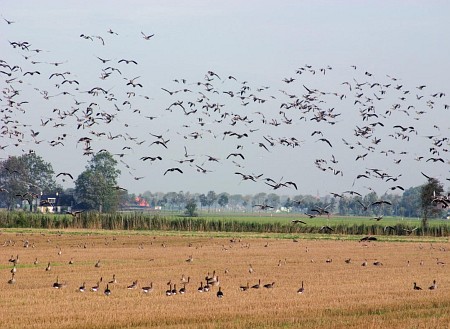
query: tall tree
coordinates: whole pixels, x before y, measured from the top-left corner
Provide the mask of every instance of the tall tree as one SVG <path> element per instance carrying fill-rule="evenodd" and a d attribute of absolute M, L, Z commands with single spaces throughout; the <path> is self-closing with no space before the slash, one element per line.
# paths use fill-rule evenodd
<path fill-rule="evenodd" d="M 216 202 L 217 198 L 217 196 L 215 192 L 213 191 L 209 191 L 206 196 L 207 198 L 208 212 L 209 212 L 212 205 Z"/>
<path fill-rule="evenodd" d="M 17 156 L 12 156 L 0 163 L 0 187 L 4 190 L 0 194 L 0 203 L 4 204 L 8 209 L 12 209 L 14 205 L 25 200 L 28 202 L 31 211 L 33 200 L 37 199 L 41 193 L 47 193 L 56 191 L 56 189 L 62 189 L 56 183 L 53 177 L 54 172 L 51 164 L 44 161 L 43 158 L 33 152 Z"/>
<path fill-rule="evenodd" d="M 173 210 L 175 205 L 176 206 L 179 207 L 178 198 L 178 193 L 174 192 L 169 192 L 164 195 L 165 203 L 165 204 L 169 205 L 171 210 Z"/>
<path fill-rule="evenodd" d="M 407 189 L 403 192 L 401 200 L 399 205 L 401 211 L 401 215 L 405 217 L 420 217 L 421 201 L 421 186 L 416 187 L 412 187 Z"/>
<path fill-rule="evenodd" d="M 109 152 L 105 151 L 94 155 L 86 167 L 86 170 L 81 173 L 75 182 L 75 193 L 77 200 L 82 207 L 89 209 L 98 209 L 100 213 L 104 211 L 109 212 L 113 211 L 117 208 L 117 204 L 119 200 L 119 190 L 116 188 L 117 184 L 117 179 L 121 172 L 116 168 L 117 162 Z"/>
<path fill-rule="evenodd" d="M 197 204 L 194 198 L 190 198 L 186 203 L 185 209 L 186 208 L 185 214 L 190 217 L 195 217 L 199 214 L 196 213 L 197 205 Z"/>
<path fill-rule="evenodd" d="M 200 204 L 201 208 L 206 207 L 208 204 L 208 199 L 206 195 L 204 194 L 200 194 L 199 197 Z"/>
<path fill-rule="evenodd" d="M 275 209 L 278 208 L 278 207 L 280 203 L 280 196 L 274 193 L 271 193 L 267 195 L 266 200 L 267 204 Z"/>
<path fill-rule="evenodd" d="M 228 199 L 228 203 L 233 209 L 235 212 L 239 207 L 240 209 L 243 205 L 244 200 L 242 195 L 240 194 L 236 194 L 232 195 L 229 195 Z"/>
<path fill-rule="evenodd" d="M 257 204 L 262 204 L 267 202 L 267 194 L 263 192 L 261 192 L 254 195 L 253 196 L 251 201 L 251 205 L 252 207 Z"/>
<path fill-rule="evenodd" d="M 427 183 L 422 186 L 421 191 L 421 197 L 422 219 L 422 226 L 425 228 L 428 224 L 428 217 L 433 216 L 440 214 L 442 210 L 436 207 L 436 206 L 432 201 L 435 196 L 440 194 L 444 192 L 443 186 L 437 179 L 433 178 L 429 178 Z"/>
<path fill-rule="evenodd" d="M 229 201 L 229 194 L 227 193 L 220 193 L 217 199 L 217 204 L 218 202 L 219 206 L 223 208 L 228 205 Z"/>

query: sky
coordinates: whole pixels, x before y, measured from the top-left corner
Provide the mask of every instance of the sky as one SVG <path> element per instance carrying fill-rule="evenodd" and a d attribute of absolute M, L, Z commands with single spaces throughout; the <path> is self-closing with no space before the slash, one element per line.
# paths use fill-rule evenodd
<path fill-rule="evenodd" d="M 0 159 L 33 151 L 52 164 L 55 174 L 68 171 L 76 179 L 96 152 L 107 150 L 115 156 L 121 173 L 119 184 L 131 193 L 183 191 L 192 193 L 223 192 L 234 194 L 276 193 L 284 195 L 341 193 L 345 191 L 401 193 L 401 189 L 421 185 L 427 181 L 423 174 L 437 178 L 449 189 L 450 87 L 450 45 L 446 40 L 450 30 L 447 15 L 450 5 L 447 1 L 104 1 L 5 1 L 0 11 L 1 109 Z M 56 181 L 66 188 L 75 186 L 72 180 L 59 176 Z"/>

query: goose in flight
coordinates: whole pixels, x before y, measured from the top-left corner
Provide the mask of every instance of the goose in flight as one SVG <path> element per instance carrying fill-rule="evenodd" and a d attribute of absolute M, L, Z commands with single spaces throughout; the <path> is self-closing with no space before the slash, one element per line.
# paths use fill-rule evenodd
<path fill-rule="evenodd" d="M 317 206 L 314 208 L 310 210 L 316 212 L 320 215 L 327 214 L 329 214 L 329 211 L 326 209 L 328 208 L 332 205 L 330 204 L 324 207 L 321 207 Z"/>
<path fill-rule="evenodd" d="M 366 236 L 362 238 L 358 241 L 360 242 L 365 241 L 377 241 L 377 238 L 373 236 Z"/>
<path fill-rule="evenodd" d="M 413 229 L 405 229 L 404 227 L 403 231 L 409 235 L 413 234 L 411 233 L 418 229 L 418 227 L 417 227 Z"/>
<path fill-rule="evenodd" d="M 372 206 L 385 204 L 390 205 L 392 205 L 392 203 L 388 201 L 384 200 L 378 200 L 380 201 L 376 201 L 371 204 Z"/>
<path fill-rule="evenodd" d="M 78 210 L 76 211 L 67 211 L 66 214 L 70 214 L 71 215 L 74 217 L 75 217 L 83 212 L 85 210 Z"/>
<path fill-rule="evenodd" d="M 14 23 L 16 22 L 8 20 L 4 18 L 2 19 L 9 25 L 13 24 Z"/>
<path fill-rule="evenodd" d="M 65 172 L 61 172 L 57 174 L 56 177 L 63 176 L 67 176 L 71 178 L 73 181 L 73 176 L 69 173 Z"/>
<path fill-rule="evenodd" d="M 170 168 L 165 171 L 164 174 L 165 175 L 169 172 L 174 172 L 176 171 L 180 173 L 184 173 L 183 172 L 180 168 L 174 167 L 175 168 Z"/>
<path fill-rule="evenodd" d="M 151 39 L 154 35 L 155 34 L 147 35 L 143 32 L 141 30 L 141 34 L 142 34 L 144 39 L 146 40 L 150 40 L 150 37 Z"/>
<path fill-rule="evenodd" d="M 329 233 L 332 231 L 334 231 L 331 227 L 324 225 L 326 226 L 322 226 L 319 230 L 319 232 L 325 232 L 325 231 Z"/>
<path fill-rule="evenodd" d="M 138 63 L 134 60 L 121 59 L 117 62 L 119 63 L 123 63 L 123 62 L 127 64 L 133 63 L 133 64 L 137 65 Z"/>
<path fill-rule="evenodd" d="M 362 206 L 364 211 L 367 211 L 369 207 L 370 206 L 366 205 L 363 203 L 358 199 L 356 201 Z"/>
<path fill-rule="evenodd" d="M 272 209 L 275 207 L 265 204 L 256 204 L 252 206 L 255 207 L 259 207 L 261 210 Z"/>

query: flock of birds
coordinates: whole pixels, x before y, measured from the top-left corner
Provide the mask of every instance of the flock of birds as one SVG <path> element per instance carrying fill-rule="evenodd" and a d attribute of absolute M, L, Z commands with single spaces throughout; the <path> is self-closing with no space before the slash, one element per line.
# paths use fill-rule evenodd
<path fill-rule="evenodd" d="M 111 280 L 104 282 L 103 277 L 97 280 L 95 284 L 88 286 L 85 281 L 76 289 L 82 293 L 87 292 L 91 292 L 95 293 L 103 291 L 106 296 L 110 296 L 112 293 L 111 288 L 120 286 L 117 279 L 116 274 L 113 274 Z M 217 287 L 216 296 L 220 299 L 224 297 L 219 278 L 215 270 L 208 273 L 200 283 L 198 287 L 190 290 L 200 293 L 207 293 L 213 291 Z M 178 284 L 181 288 L 177 289 L 177 283 L 171 280 L 167 281 L 167 288 L 164 292 L 165 296 L 185 295 L 190 289 L 186 288 L 191 282 L 191 276 L 186 277 L 183 273 Z M 139 280 L 134 280 L 128 285 L 123 287 L 129 290 L 139 290 L 144 294 L 151 294 L 154 290 L 153 281 L 146 285 L 139 285 Z M 275 281 L 264 284 L 261 283 L 261 279 L 259 279 L 257 284 L 251 285 L 247 281 L 246 285 L 240 285 L 239 290 L 243 292 L 252 290 L 263 289 L 271 289 L 275 287 Z M 16 256 L 11 255 L 8 261 L 12 266 L 10 272 L 12 277 L 6 282 L 11 285 L 17 284 L 16 275 L 20 261 L 18 253 Z M 67 288 L 68 284 L 59 280 L 59 274 L 51 285 L 52 288 L 57 289 Z M 35 243 L 30 243 L 29 240 L 22 240 L 22 247 L 32 249 L 36 248 Z M 12 247 L 16 246 L 16 242 L 12 240 L 6 240 L 2 246 L 5 247 Z M 305 293 L 304 281 L 301 281 L 301 285 L 297 290 L 298 295 Z M 44 270 L 50 274 L 53 268 L 51 262 L 48 262 Z M 185 261 L 191 264 L 194 260 L 191 254 Z M 247 273 L 251 274 L 255 271 L 250 263 Z M 95 268 L 101 268 L 101 262 L 99 259 L 94 265 Z M 35 266 L 40 266 L 37 256 L 32 264 Z M 74 261 L 72 257 L 67 264 L 70 266 L 74 265 Z M 241 240 L 231 239 L 229 243 L 236 243 Z M 62 256 L 62 250 L 59 246 L 58 256 Z M 283 262 L 280 260 L 277 266 L 281 266 Z M 51 243 L 51 239 L 47 239 L 47 243 Z M 224 274 L 228 275 L 228 270 L 225 270 Z M 139 244 L 139 248 L 143 248 L 142 244 Z M 86 243 L 82 248 L 87 248 Z M 166 247 L 163 242 L 162 247 Z M 266 243 L 265 247 L 269 246 Z"/>
<path fill-rule="evenodd" d="M 215 291 L 217 298 L 224 298 L 222 283 L 215 269 L 211 272 L 208 272 L 204 278 L 199 279 L 200 283 L 198 287 L 194 288 L 189 288 L 192 283 L 191 276 L 186 276 L 182 274 L 179 280 L 170 280 L 166 283 L 167 289 L 158 293 L 170 296 L 183 295 L 189 293 L 207 293 Z M 104 280 L 103 276 L 98 279 L 95 284 L 87 285 L 85 280 L 76 290 L 81 293 L 89 292 L 93 293 L 102 292 L 109 297 L 112 293 L 112 290 L 123 289 L 141 291 L 142 294 L 150 294 L 156 290 L 152 281 L 147 284 L 140 284 L 139 279 L 132 280 L 130 284 L 121 284 L 114 273 L 110 280 Z M 263 284 L 259 278 L 258 281 L 251 285 L 249 281 L 237 288 L 242 292 L 261 289 L 271 290 L 277 286 L 275 280 Z M 16 274 L 21 263 L 20 262 L 19 254 L 15 255 L 11 255 L 7 262 L 12 266 L 10 272 L 12 277 L 6 282 L 10 285 L 17 284 Z M 229 240 L 230 245 L 227 248 L 224 244 L 221 249 L 226 252 L 235 245 L 241 243 L 241 247 L 246 249 L 250 248 L 250 244 L 245 244 L 239 239 L 233 238 Z M 32 252 L 37 249 L 37 245 L 26 238 L 21 239 L 22 247 Z M 68 284 L 60 280 L 58 273 L 56 279 L 51 285 L 52 288 L 57 289 L 67 288 Z M 363 242 L 363 247 L 367 247 L 370 242 L 377 241 L 376 237 L 368 236 L 360 239 L 360 243 Z M 2 248 L 12 248 L 16 247 L 16 241 L 9 239 L 4 242 Z M 40 262 L 36 256 L 33 265 L 24 263 L 24 270 L 31 267 L 40 267 Z M 305 293 L 305 285 L 302 279 L 301 284 L 296 290 L 297 295 Z M 48 262 L 44 270 L 49 273 L 53 273 L 53 268 L 51 262 Z M 434 279 L 428 290 L 436 290 L 438 286 L 436 280 Z M 383 261 L 375 260 L 372 265 L 378 267 L 384 267 Z M 250 263 L 248 266 L 248 274 L 255 275 L 255 269 Z M 287 258 L 278 261 L 277 268 L 287 264 Z M 447 264 L 436 257 L 436 265 L 442 267 Z M 101 268 L 102 264 L 101 260 L 97 260 L 92 266 L 96 268 Z M 194 262 L 193 255 L 189 255 L 185 262 L 190 264 Z M 74 258 L 70 258 L 66 266 L 75 266 Z M 369 267 L 369 262 L 366 258 L 360 265 L 363 267 Z M 352 258 L 344 258 L 345 264 L 353 264 Z M 88 245 L 78 243 L 75 247 L 86 249 Z M 333 263 L 333 259 L 329 257 L 325 259 L 324 263 L 328 264 Z M 414 281 L 413 290 L 423 290 Z M 62 256 L 62 251 L 61 247 L 56 246 L 58 250 L 58 258 Z M 229 274 L 229 270 L 225 269 L 223 274 L 226 278 Z M 446 247 L 440 247 L 439 251 L 446 252 Z M 105 237 L 105 244 L 107 247 L 110 243 Z M 304 251 L 307 253 L 311 250 L 306 246 Z M 59 267 L 64 265 L 61 261 L 57 261 Z M 138 247 L 140 250 L 144 248 L 141 242 Z M 420 266 L 424 266 L 424 261 L 420 260 Z M 166 244 L 162 242 L 161 247 L 166 248 Z M 47 243 L 52 243 L 51 239 L 47 239 Z M 269 241 L 263 247 L 269 247 Z M 410 266 L 409 259 L 405 265 Z M 117 242 L 117 236 L 112 239 Z M 436 249 L 432 244 L 430 249 Z M 309 261 L 315 263 L 314 258 Z M 189 243 L 189 247 L 192 247 L 192 243 Z M 154 261 L 153 257 L 150 261 Z"/>
<path fill-rule="evenodd" d="M 399 78 L 387 75 L 381 76 L 355 66 L 347 68 L 353 76 L 329 91 L 326 78 L 334 79 L 334 67 L 303 65 L 279 82 L 280 88 L 268 86 L 253 86 L 250 82 L 209 70 L 199 79 L 176 78 L 157 89 L 148 89 L 141 67 L 143 59 L 136 54 L 117 57 L 109 50 L 124 40 L 120 32 L 105 28 L 104 32 L 82 33 L 70 41 L 96 55 L 81 56 L 89 65 L 91 72 L 86 73 L 84 68 L 73 66 L 74 59 L 55 59 L 53 50 L 37 48 L 32 40 L 16 39 L 14 29 L 17 23 L 3 19 L 8 52 L 11 58 L 0 58 L 1 97 L 0 102 L 0 147 L 2 155 L 41 151 L 45 153 L 77 152 L 88 158 L 99 152 L 109 151 L 130 176 L 131 182 L 146 179 L 150 162 L 153 181 L 158 170 L 163 176 L 223 173 L 239 179 L 235 182 L 262 183 L 261 187 L 274 191 L 282 189 L 297 190 L 302 188 L 302 172 L 285 171 L 294 177 L 286 180 L 279 176 L 285 165 L 304 168 L 306 161 L 326 176 L 325 180 L 346 178 L 339 186 L 351 183 L 351 190 L 338 193 L 327 191 L 340 198 L 348 195 L 361 195 L 363 189 L 374 190 L 374 186 L 381 186 L 386 192 L 406 190 L 399 182 L 408 175 L 406 183 L 416 176 L 403 169 L 416 161 L 425 174 L 448 180 L 449 149 L 448 122 L 449 105 L 444 91 L 431 91 L 426 84 L 409 85 Z M 139 48 L 149 49 L 156 35 L 142 32 L 134 36 Z M 259 172 L 266 162 L 277 162 L 279 171 L 270 175 Z M 63 167 L 55 178 L 72 181 L 76 175 Z M 448 207 L 448 197 L 437 196 L 438 202 Z M 168 104 L 158 109 L 154 104 L 155 98 Z M 281 163 L 281 154 L 292 160 L 294 164 Z M 382 164 L 384 168 L 373 167 L 372 162 Z"/>

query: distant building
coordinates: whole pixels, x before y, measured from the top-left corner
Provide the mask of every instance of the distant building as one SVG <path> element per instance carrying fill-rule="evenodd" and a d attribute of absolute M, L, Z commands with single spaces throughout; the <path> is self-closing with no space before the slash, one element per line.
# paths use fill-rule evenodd
<path fill-rule="evenodd" d="M 138 206 L 143 207 L 149 207 L 149 203 L 143 198 L 138 196 L 135 197 L 135 202 Z"/>
<path fill-rule="evenodd" d="M 73 195 L 64 194 L 60 194 L 57 192 L 52 194 L 42 194 L 39 199 L 39 203 L 38 210 L 44 213 L 60 213 L 68 211 L 72 211 L 72 208 L 75 203 L 74 200 Z"/>

